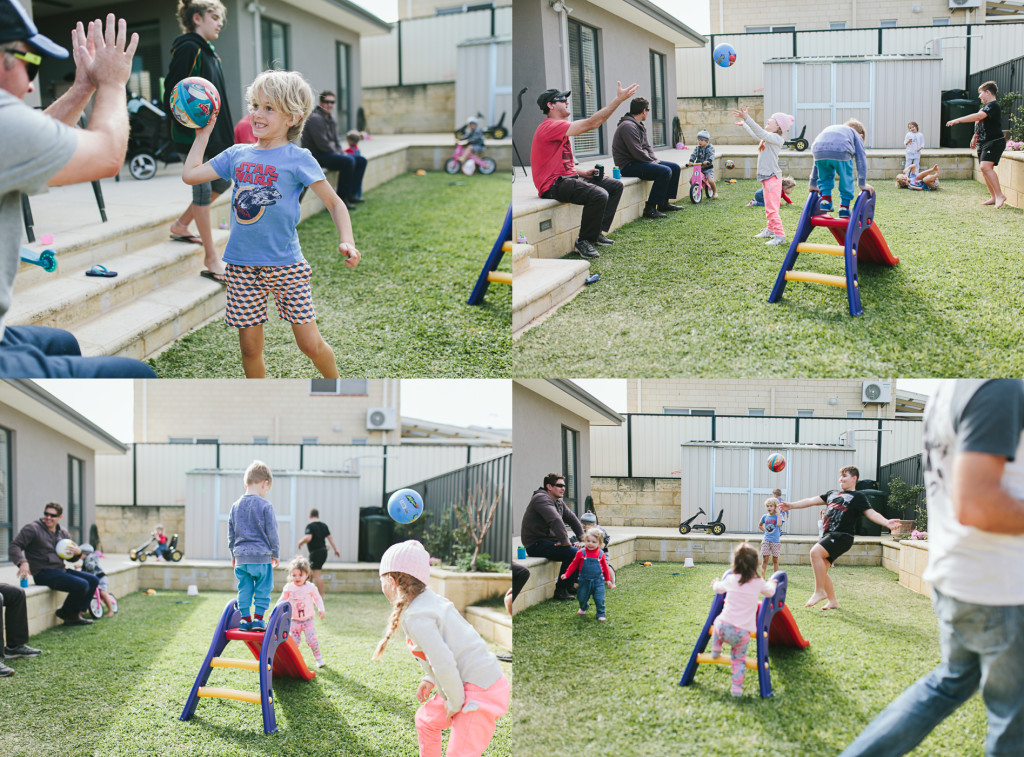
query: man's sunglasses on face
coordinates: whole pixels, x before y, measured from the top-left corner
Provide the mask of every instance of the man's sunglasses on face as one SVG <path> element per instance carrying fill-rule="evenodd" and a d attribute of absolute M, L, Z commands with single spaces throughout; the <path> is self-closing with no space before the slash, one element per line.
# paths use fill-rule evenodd
<path fill-rule="evenodd" d="M 550 101 L 552 103 L 566 103 L 568 98 L 564 97 L 557 97 L 559 98 L 555 98 Z"/>
<path fill-rule="evenodd" d="M 336 101 L 334 100 L 321 100 L 321 104 L 326 105 L 334 105 Z"/>
<path fill-rule="evenodd" d="M 42 61 L 42 57 L 34 53 L 22 51 L 7 51 L 14 57 L 26 63 L 26 73 L 30 82 L 34 80 L 38 72 L 39 67 Z"/>
<path fill-rule="evenodd" d="M 566 486 L 566 484 L 564 483 L 555 483 L 557 484 L 553 484 L 553 486 L 559 488 L 563 488 L 563 490 Z"/>
<path fill-rule="evenodd" d="M 59 514 L 55 512 L 45 511 L 44 513 L 44 517 L 51 518 L 60 518 Z"/>

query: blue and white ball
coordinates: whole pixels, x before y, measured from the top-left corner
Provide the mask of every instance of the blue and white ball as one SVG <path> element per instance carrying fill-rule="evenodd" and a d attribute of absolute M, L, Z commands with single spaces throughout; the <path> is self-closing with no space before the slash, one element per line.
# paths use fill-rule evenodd
<path fill-rule="evenodd" d="M 731 45 L 727 43 L 721 43 L 714 48 L 713 55 L 713 61 L 721 67 L 730 67 L 736 62 L 737 56 L 735 48 Z"/>
<path fill-rule="evenodd" d="M 389 516 L 399 524 L 408 524 L 414 522 L 423 514 L 424 507 L 422 497 L 417 491 L 410 489 L 401 489 L 394 492 L 389 499 L 387 507 Z"/>

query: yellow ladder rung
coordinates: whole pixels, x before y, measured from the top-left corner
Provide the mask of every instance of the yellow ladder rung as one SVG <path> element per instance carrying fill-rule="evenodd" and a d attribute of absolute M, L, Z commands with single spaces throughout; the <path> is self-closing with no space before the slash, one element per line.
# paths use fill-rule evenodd
<path fill-rule="evenodd" d="M 260 694 L 256 693 L 246 692 L 237 690 L 212 687 L 199 687 L 197 694 L 201 697 L 208 697 L 230 699 L 247 702 L 255 704 L 261 704 Z"/>
<path fill-rule="evenodd" d="M 248 660 L 219 657 L 214 657 L 210 663 L 211 667 L 235 668 L 249 670 L 259 673 L 259 663 L 256 659 Z"/>
<path fill-rule="evenodd" d="M 817 273 L 805 271 L 787 271 L 785 274 L 785 280 L 824 284 L 843 288 L 847 288 L 846 278 L 842 276 Z M 855 280 L 855 287 L 857 285 Z"/>
<path fill-rule="evenodd" d="M 507 272 L 492 271 L 488 273 L 488 282 L 494 282 L 512 285 L 512 274 Z"/>
<path fill-rule="evenodd" d="M 837 245 L 806 243 L 799 243 L 796 250 L 798 253 L 807 252 L 827 254 L 839 256 L 844 256 L 845 246 Z M 856 250 L 853 250 L 853 255 L 856 255 Z"/>
<path fill-rule="evenodd" d="M 502 251 L 507 253 L 512 252 L 513 248 L 513 241 L 505 241 L 502 247 Z"/>
<path fill-rule="evenodd" d="M 697 657 L 697 662 L 711 664 L 731 665 L 731 658 L 724 653 L 717 658 L 712 658 L 710 653 L 699 653 Z M 752 670 L 757 669 L 757 661 L 753 658 L 746 658 L 746 668 Z"/>

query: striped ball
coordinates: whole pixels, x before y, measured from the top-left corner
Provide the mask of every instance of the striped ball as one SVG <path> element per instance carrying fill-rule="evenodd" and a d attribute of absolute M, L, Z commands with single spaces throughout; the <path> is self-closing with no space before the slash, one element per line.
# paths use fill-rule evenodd
<path fill-rule="evenodd" d="M 771 455 L 767 458 L 767 465 L 770 471 L 775 472 L 780 472 L 785 468 L 786 464 L 785 458 L 780 454 L 776 453 Z"/>

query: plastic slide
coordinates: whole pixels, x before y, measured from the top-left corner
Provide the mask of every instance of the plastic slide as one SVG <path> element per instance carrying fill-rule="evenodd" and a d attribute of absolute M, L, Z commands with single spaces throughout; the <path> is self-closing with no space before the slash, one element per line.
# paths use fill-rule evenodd
<path fill-rule="evenodd" d="M 315 677 L 315 672 L 310 670 L 293 638 L 289 633 L 288 638 L 277 646 L 273 664 L 273 676 L 284 676 L 309 681 Z M 264 632 L 241 631 L 236 628 L 225 632 L 226 639 L 244 641 L 256 659 L 260 659 L 261 646 L 264 639 Z"/>

